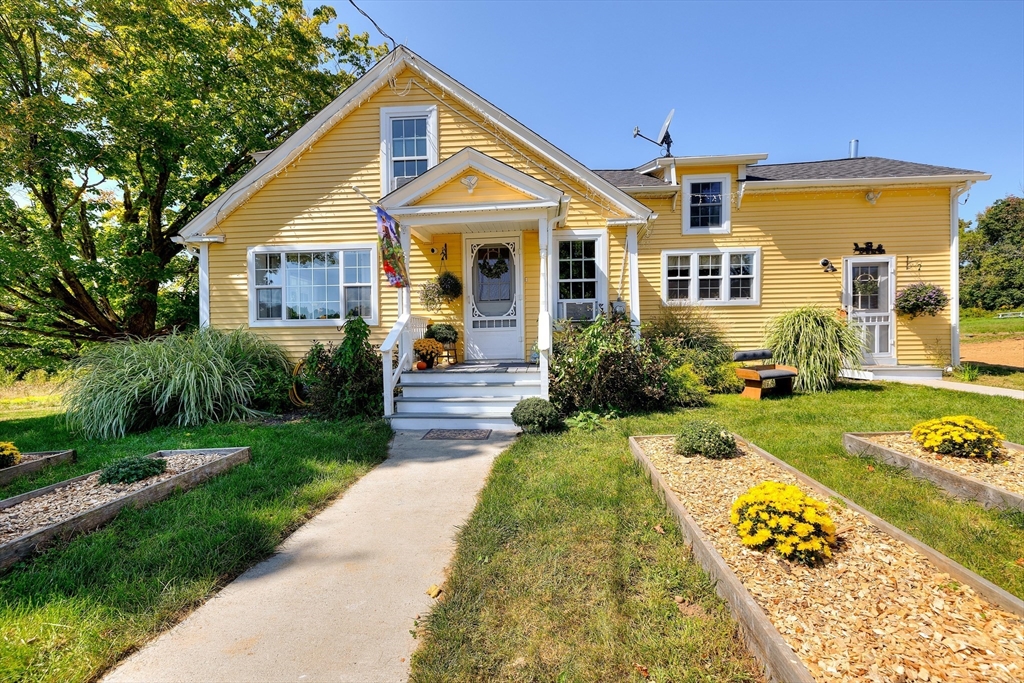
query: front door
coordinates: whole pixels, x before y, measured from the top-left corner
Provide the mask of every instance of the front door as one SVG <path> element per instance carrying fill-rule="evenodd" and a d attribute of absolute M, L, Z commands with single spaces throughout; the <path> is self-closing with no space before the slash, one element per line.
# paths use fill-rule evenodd
<path fill-rule="evenodd" d="M 896 361 L 894 346 L 894 263 L 891 257 L 846 258 L 844 265 L 844 299 L 851 324 L 860 329 L 864 341 L 863 364 L 868 365 L 893 365 Z"/>
<path fill-rule="evenodd" d="M 468 290 L 465 326 L 465 355 L 468 360 L 522 360 L 524 356 L 522 323 L 520 239 L 516 237 L 498 238 L 471 238 L 466 240 L 465 247 Z"/>

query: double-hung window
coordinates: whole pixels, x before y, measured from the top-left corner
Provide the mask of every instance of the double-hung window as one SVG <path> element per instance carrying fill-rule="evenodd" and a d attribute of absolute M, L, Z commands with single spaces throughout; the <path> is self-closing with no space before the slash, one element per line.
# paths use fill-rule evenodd
<path fill-rule="evenodd" d="M 662 268 L 663 274 L 662 289 L 664 303 L 671 305 L 691 303 L 706 305 L 755 305 L 760 303 L 759 279 L 760 249 L 733 248 L 729 249 L 709 249 L 686 251 L 667 251 L 662 254 Z"/>
<path fill-rule="evenodd" d="M 556 307 L 555 314 L 557 318 L 583 321 L 596 319 L 606 299 L 603 268 L 604 256 L 604 236 L 579 230 L 576 235 L 562 237 L 556 240 L 555 249 L 555 272 L 557 276 L 555 296 Z"/>
<path fill-rule="evenodd" d="M 437 107 L 431 106 L 418 106 L 382 108 L 380 117 L 382 150 L 382 195 L 387 194 L 416 178 L 438 163 L 437 138 Z"/>
<path fill-rule="evenodd" d="M 377 285 L 375 275 L 376 247 L 373 243 L 324 248 L 253 248 L 250 255 L 251 288 L 250 324 L 257 326 L 290 325 L 336 325 L 338 320 L 353 316 L 363 317 L 371 324 L 377 324 L 376 299 Z"/>
<path fill-rule="evenodd" d="M 716 175 L 684 176 L 682 180 L 684 191 L 683 214 L 683 234 L 720 234 L 729 233 L 731 228 L 731 203 L 730 176 L 726 174 L 714 174 Z"/>

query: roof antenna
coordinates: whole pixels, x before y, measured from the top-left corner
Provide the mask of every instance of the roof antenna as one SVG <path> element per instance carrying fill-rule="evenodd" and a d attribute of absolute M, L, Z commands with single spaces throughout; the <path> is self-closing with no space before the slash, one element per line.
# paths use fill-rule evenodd
<path fill-rule="evenodd" d="M 640 137 L 657 145 L 665 148 L 664 157 L 671 157 L 671 152 L 672 138 L 668 130 L 673 118 L 675 110 L 673 108 L 669 113 L 664 122 L 658 135 L 657 139 L 652 139 L 646 136 L 641 133 L 639 127 L 635 127 L 633 133 L 633 138 Z"/>

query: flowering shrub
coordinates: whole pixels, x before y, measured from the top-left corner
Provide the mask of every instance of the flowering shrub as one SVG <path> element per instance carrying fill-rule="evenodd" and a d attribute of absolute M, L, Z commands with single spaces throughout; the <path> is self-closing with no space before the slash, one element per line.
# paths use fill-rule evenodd
<path fill-rule="evenodd" d="M 773 546 L 780 555 L 808 564 L 813 564 L 833 555 L 831 548 L 836 542 L 835 524 L 826 513 L 827 505 L 803 493 L 797 486 L 771 481 L 767 481 L 751 488 L 737 499 L 731 508 L 730 521 L 737 529 L 742 542 L 747 547 L 763 550 Z"/>
<path fill-rule="evenodd" d="M 926 450 L 945 455 L 965 457 L 983 457 L 989 460 L 1002 452 L 1002 441 L 1005 437 L 993 426 L 972 416 L 948 416 L 916 424 L 912 430 L 912 438 Z"/>
<path fill-rule="evenodd" d="M 413 348 L 419 358 L 431 365 L 439 358 L 443 355 L 445 351 L 442 343 L 434 339 L 422 338 L 414 341 Z"/>
<path fill-rule="evenodd" d="M 685 456 L 702 456 L 713 459 L 721 459 L 732 457 L 736 452 L 736 446 L 735 439 L 729 431 L 719 424 L 711 421 L 698 420 L 684 424 L 676 438 L 676 453 Z"/>
<path fill-rule="evenodd" d="M 928 283 L 920 282 L 908 286 L 898 293 L 894 302 L 894 308 L 897 313 L 912 318 L 922 315 L 928 315 L 935 316 L 949 304 L 949 297 L 941 287 Z"/>
<path fill-rule="evenodd" d="M 14 443 L 10 442 L 0 442 L 0 469 L 14 466 L 20 463 L 22 459 L 21 453 Z"/>

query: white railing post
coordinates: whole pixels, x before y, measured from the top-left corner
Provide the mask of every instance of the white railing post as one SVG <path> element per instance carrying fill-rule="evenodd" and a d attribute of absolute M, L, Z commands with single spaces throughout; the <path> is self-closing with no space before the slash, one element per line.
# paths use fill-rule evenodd
<path fill-rule="evenodd" d="M 384 402 L 384 417 L 391 417 L 394 412 L 394 390 L 400 380 L 401 373 L 411 353 L 411 346 L 404 343 L 402 338 L 410 317 L 407 313 L 401 313 L 381 346 Z M 393 369 L 395 345 L 399 346 L 398 367 Z"/>
<path fill-rule="evenodd" d="M 383 373 L 384 417 L 392 417 L 394 410 L 394 387 L 392 383 L 393 350 L 382 351 Z"/>

